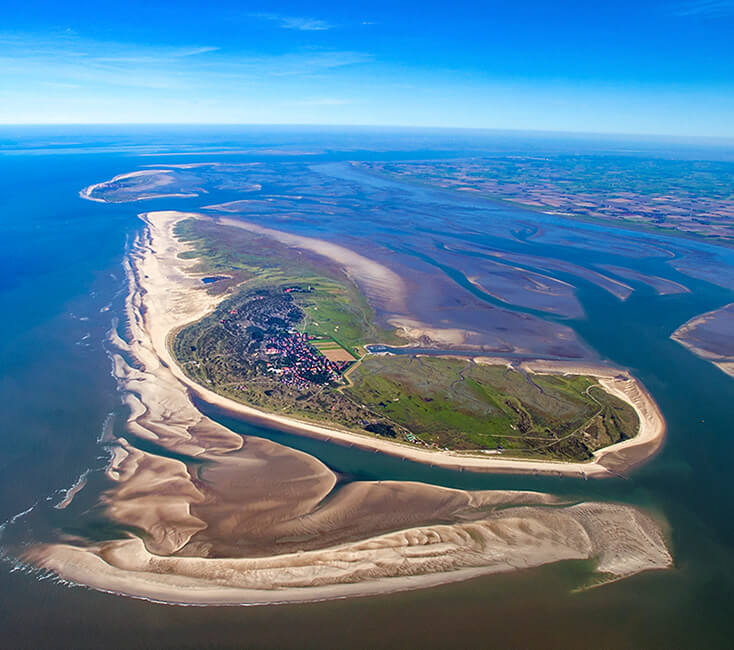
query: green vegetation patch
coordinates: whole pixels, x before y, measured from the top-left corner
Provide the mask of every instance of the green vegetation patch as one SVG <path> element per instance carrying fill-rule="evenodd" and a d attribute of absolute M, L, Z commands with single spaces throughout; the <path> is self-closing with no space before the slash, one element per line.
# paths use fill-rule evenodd
<path fill-rule="evenodd" d="M 312 288 L 308 293 L 294 293 L 293 298 L 306 316 L 298 326 L 301 331 L 320 339 L 329 339 L 357 357 L 361 356 L 358 346 L 371 342 L 402 343 L 393 330 L 380 327 L 376 322 L 376 315 L 361 292 L 339 267 L 320 256 L 286 246 L 271 238 L 234 227 L 220 225 L 214 222 L 188 218 L 178 223 L 175 230 L 176 235 L 191 247 L 182 257 L 199 261 L 194 271 L 206 275 L 232 274 L 232 280 L 221 280 L 209 286 L 208 291 L 221 292 L 237 286 L 243 291 L 251 292 L 260 288 L 297 286 Z"/>
<path fill-rule="evenodd" d="M 222 291 L 222 284 L 231 292 L 212 314 L 180 330 L 172 340 L 172 351 L 183 369 L 194 380 L 229 398 L 267 410 L 283 413 L 318 422 L 335 422 L 356 430 L 373 427 L 396 436 L 391 424 L 337 390 L 342 372 L 348 368 L 350 361 L 327 362 L 321 351 L 345 349 L 353 360 L 361 356 L 360 346 L 366 342 L 401 341 L 393 333 L 374 324 L 374 312 L 359 291 L 339 268 L 331 267 L 328 262 L 285 246 L 272 239 L 237 228 L 221 226 L 213 222 L 190 219 L 177 223 L 176 234 L 191 247 L 183 256 L 197 261 L 194 271 L 206 276 L 228 274 L 234 277 L 207 286 L 208 291 Z"/>
<path fill-rule="evenodd" d="M 581 376 L 530 375 L 501 366 L 489 366 L 456 359 L 394 356 L 368 358 L 349 376 L 353 384 L 344 391 L 376 413 L 380 413 L 397 425 L 408 428 L 417 438 L 429 444 L 451 449 L 500 450 L 510 454 L 579 460 L 589 459 L 594 450 L 635 435 L 638 424 L 636 413 L 628 404 L 610 395 L 597 386 L 592 378 Z"/>

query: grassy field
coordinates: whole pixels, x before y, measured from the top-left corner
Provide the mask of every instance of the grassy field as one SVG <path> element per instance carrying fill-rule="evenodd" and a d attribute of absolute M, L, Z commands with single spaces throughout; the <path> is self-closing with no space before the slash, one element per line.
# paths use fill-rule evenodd
<path fill-rule="evenodd" d="M 375 322 L 375 314 L 360 291 L 341 269 L 320 257 L 290 248 L 270 238 L 234 228 L 189 218 L 176 225 L 176 233 L 181 240 L 188 242 L 192 249 L 181 256 L 198 260 L 197 271 L 207 275 L 232 275 L 231 280 L 223 280 L 210 285 L 210 291 L 221 292 L 245 283 L 241 290 L 253 291 L 259 288 L 278 287 L 293 285 L 313 287 L 313 293 L 295 294 L 294 298 L 306 315 L 299 327 L 303 332 L 335 343 L 357 357 L 361 356 L 360 346 L 370 342 L 403 343 L 393 330 L 379 327 Z"/>
<path fill-rule="evenodd" d="M 229 293 L 214 313 L 176 333 L 171 349 L 185 372 L 196 381 L 229 398 L 267 410 L 315 422 L 335 424 L 355 431 L 368 432 L 405 443 L 461 450 L 498 450 L 510 455 L 573 460 L 587 460 L 595 450 L 636 434 L 638 418 L 630 406 L 603 391 L 591 378 L 529 375 L 500 366 L 479 365 L 467 360 L 433 357 L 397 356 L 364 356 L 364 343 L 401 343 L 394 333 L 375 324 L 375 315 L 358 288 L 335 266 L 324 260 L 286 247 L 269 238 L 206 221 L 188 220 L 178 223 L 177 235 L 192 246 L 184 257 L 199 260 L 196 270 L 206 275 L 230 277 L 208 285 L 208 291 Z M 316 338 L 310 342 L 322 355 L 343 361 L 355 359 L 346 381 L 324 384 L 286 385 L 268 366 L 267 358 L 251 356 L 247 334 L 224 326 L 226 319 L 264 292 L 281 296 L 291 287 L 298 289 L 288 294 L 301 312 L 296 328 Z"/>
<path fill-rule="evenodd" d="M 407 428 L 423 442 L 453 449 L 504 449 L 505 453 L 579 460 L 589 458 L 594 450 L 634 435 L 638 424 L 637 416 L 630 406 L 605 392 L 591 378 L 581 376 L 529 375 L 501 366 L 489 366 L 456 359 L 396 356 L 367 358 L 350 376 L 353 385 L 345 389 L 352 397 L 396 424 Z"/>
<path fill-rule="evenodd" d="M 243 341 L 223 326 L 222 320 L 264 290 L 279 292 L 292 286 L 309 291 L 288 294 L 304 314 L 296 328 L 316 338 L 312 343 L 328 358 L 336 356 L 344 360 L 355 360 L 364 353 L 362 346 L 370 342 L 402 342 L 395 334 L 376 325 L 374 313 L 358 289 L 339 268 L 330 266 L 328 262 L 291 249 L 271 239 L 236 228 L 224 227 L 209 222 L 190 219 L 177 223 L 176 234 L 191 247 L 182 257 L 198 260 L 195 271 L 208 276 L 232 276 L 207 286 L 210 292 L 229 292 L 227 296 L 212 314 L 178 332 L 172 342 L 173 353 L 184 370 L 192 379 L 229 398 L 267 410 L 274 411 L 321 423 L 335 422 L 355 430 L 378 426 L 390 427 L 384 418 L 331 387 L 316 385 L 303 390 L 288 386 L 269 373 L 266 365 L 249 357 L 243 347 Z M 382 429 L 397 437 L 398 433 L 389 429 Z"/>

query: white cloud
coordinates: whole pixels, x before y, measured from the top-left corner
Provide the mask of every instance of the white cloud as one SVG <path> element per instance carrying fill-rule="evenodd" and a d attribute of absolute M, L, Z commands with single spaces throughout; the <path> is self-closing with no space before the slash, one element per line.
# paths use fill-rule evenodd
<path fill-rule="evenodd" d="M 201 47 L 194 47 L 190 49 L 186 49 L 180 50 L 177 54 L 177 56 L 184 57 L 195 56 L 217 51 L 221 48 L 210 46 L 203 46 Z"/>
<path fill-rule="evenodd" d="M 347 66 L 371 61 L 373 57 L 363 52 L 309 49 L 279 54 L 254 54 L 226 51 L 213 46 L 192 45 L 175 47 L 99 41 L 83 38 L 71 33 L 38 34 L 0 33 L 0 89 L 36 88 L 50 84 L 77 84 L 107 88 L 115 86 L 149 89 L 189 89 L 244 86 L 273 78 L 309 77 Z"/>
<path fill-rule="evenodd" d="M 256 17 L 271 21 L 277 23 L 281 28 L 302 31 L 325 31 L 333 28 L 333 25 L 325 21 L 310 17 L 284 16 L 284 15 L 268 13 L 260 13 L 258 14 L 252 14 Z"/>
<path fill-rule="evenodd" d="M 681 17 L 688 16 L 721 16 L 734 14 L 734 0 L 695 0 L 674 5 L 672 8 L 672 14 Z"/>

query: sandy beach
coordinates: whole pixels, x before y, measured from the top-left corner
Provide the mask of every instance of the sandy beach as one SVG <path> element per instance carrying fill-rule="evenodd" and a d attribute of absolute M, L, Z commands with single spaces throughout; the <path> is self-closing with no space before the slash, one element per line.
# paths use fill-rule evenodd
<path fill-rule="evenodd" d="M 428 463 L 484 471 L 522 471 L 608 476 L 630 461 L 625 454 L 660 441 L 664 426 L 654 403 L 635 380 L 606 371 L 599 377 L 607 389 L 633 404 L 642 422 L 639 436 L 580 466 L 472 457 L 422 450 L 261 412 L 223 398 L 189 380 L 173 360 L 168 344 L 172 332 L 210 312 L 221 298 L 209 294 L 179 254 L 187 248 L 172 235 L 175 222 L 189 215 L 176 212 L 142 214 L 147 228 L 134 245 L 128 261 L 127 333 L 111 335 L 118 352 L 114 358 L 114 372 L 130 411 L 126 438 L 119 438 L 106 474 L 111 487 L 100 496 L 109 518 L 142 534 L 103 543 L 68 541 L 29 548 L 24 559 L 72 582 L 105 591 L 170 603 L 201 604 L 255 604 L 309 601 L 391 592 L 462 580 L 478 575 L 524 569 L 562 560 L 594 558 L 599 572 L 612 579 L 673 564 L 660 523 L 633 506 L 605 503 L 565 503 L 550 494 L 514 491 L 466 491 L 408 482 L 354 482 L 338 488 L 336 474 L 313 456 L 263 439 L 240 436 L 204 416 L 192 403 L 188 391 L 250 419 L 345 444 L 358 445 Z M 527 366 L 534 372 L 581 372 L 580 368 L 535 361 Z M 176 458 L 145 452 L 135 446 L 136 436 L 177 454 Z"/>
<path fill-rule="evenodd" d="M 656 404 L 638 381 L 623 373 L 608 374 L 610 369 L 562 364 L 553 370 L 557 374 L 580 374 L 596 376 L 605 390 L 630 404 L 640 419 L 639 431 L 635 437 L 597 451 L 589 462 L 567 462 L 512 458 L 486 457 L 432 449 L 389 441 L 365 434 L 303 422 L 294 418 L 261 411 L 221 396 L 196 384 L 186 377 L 182 378 L 201 399 L 256 424 L 275 426 L 282 430 L 341 444 L 379 452 L 431 465 L 454 469 L 474 471 L 562 475 L 589 478 L 610 477 L 619 475 L 650 458 L 661 447 L 665 432 L 665 423 Z M 529 372 L 541 372 L 532 361 L 520 365 Z M 510 366 L 511 361 L 491 358 L 492 366 L 503 360 Z M 474 361 L 483 362 L 483 357 L 476 357 Z M 543 362 L 537 362 L 540 369 L 544 367 Z"/>

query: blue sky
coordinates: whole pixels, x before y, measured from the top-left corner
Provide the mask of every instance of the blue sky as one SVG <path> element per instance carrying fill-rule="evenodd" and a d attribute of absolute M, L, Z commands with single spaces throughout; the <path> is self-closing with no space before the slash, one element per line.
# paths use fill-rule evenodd
<path fill-rule="evenodd" d="M 54 2 L 30 0 L 4 5 L 0 31 L 0 123 L 248 123 L 402 125 L 722 136 L 734 137 L 734 0 L 630 1 L 603 3 L 577 0 L 412 2 L 374 0 L 368 3 L 328 2 L 315 3 L 202 1 Z"/>

